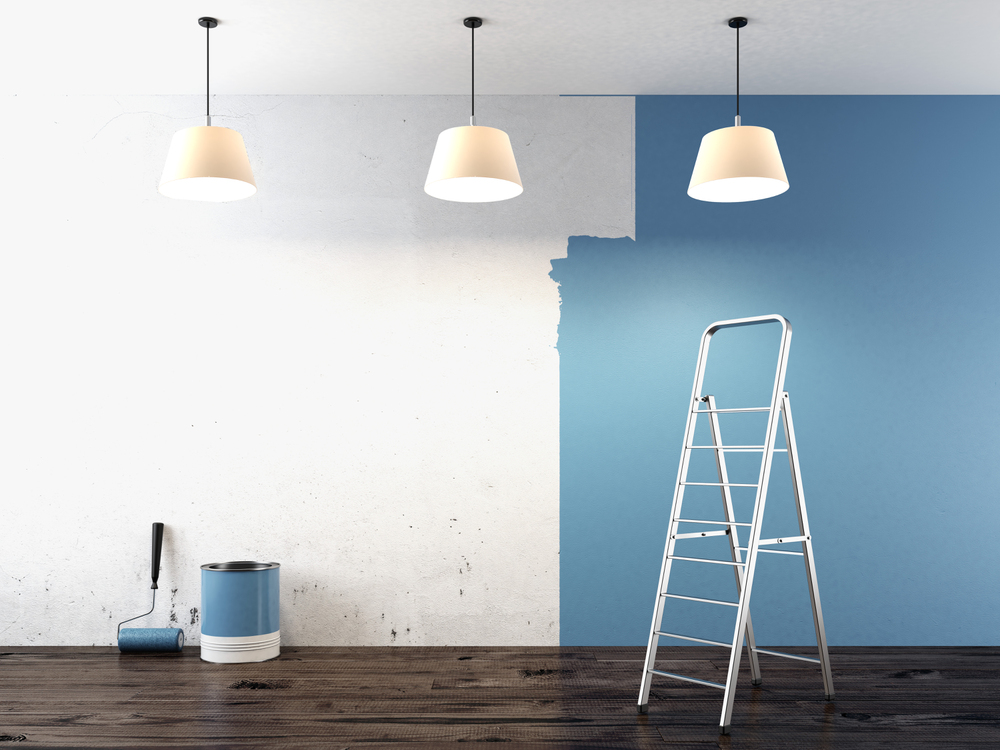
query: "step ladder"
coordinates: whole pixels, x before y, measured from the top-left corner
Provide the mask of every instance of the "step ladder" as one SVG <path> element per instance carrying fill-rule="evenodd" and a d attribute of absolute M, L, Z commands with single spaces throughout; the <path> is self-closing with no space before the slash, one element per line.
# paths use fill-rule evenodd
<path fill-rule="evenodd" d="M 662 565 L 638 701 L 638 713 L 647 713 L 652 677 L 659 676 L 724 690 L 720 727 L 722 735 L 730 732 L 735 692 L 744 638 L 747 645 L 753 686 L 762 684 L 757 654 L 766 654 L 820 664 L 827 700 L 833 700 L 834 692 L 809 529 L 788 392 L 783 389 L 792 329 L 789 321 L 779 314 L 714 322 L 702 336 Z M 759 552 L 804 557 L 818 648 L 818 659 L 760 649 L 755 643 L 749 605 Z M 771 402 L 767 407 L 717 409 L 714 395 L 701 395 L 710 340 L 718 330 L 778 322 L 782 328 Z M 722 684 L 657 670 L 655 666 L 658 643 L 661 636 L 730 648 L 730 656 L 726 683 Z M 736 621 L 731 644 L 661 630 L 667 600 L 683 600 L 736 608 Z M 781 451 L 788 455 L 800 533 L 771 539 L 760 538 L 773 456 Z M 738 602 L 731 602 L 668 592 L 673 561 L 728 565 L 734 570 Z M 763 445 L 724 445 L 720 430 L 718 414 L 768 412 L 768 420 Z M 702 520 L 683 517 L 684 489 L 689 486 L 717 486 L 721 490 L 724 520 Z M 675 554 L 676 540 L 728 536 L 730 560 L 682 556 Z M 757 484 L 730 483 L 726 462 L 726 453 L 762 453 Z M 719 482 L 688 482 L 690 458 L 695 450 L 713 451 Z M 736 522 L 731 487 L 757 487 L 751 523 Z M 709 421 L 712 445 L 694 445 L 697 419 L 703 416 Z M 783 425 L 786 449 L 776 448 L 779 417 Z M 799 544 L 801 551 L 773 548 L 789 544 Z M 747 546 L 741 546 L 741 529 L 748 533 Z"/>

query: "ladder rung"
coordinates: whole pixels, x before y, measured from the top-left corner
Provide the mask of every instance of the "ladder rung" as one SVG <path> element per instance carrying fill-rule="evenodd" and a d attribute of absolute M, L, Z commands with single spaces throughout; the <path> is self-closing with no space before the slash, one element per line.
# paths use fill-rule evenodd
<path fill-rule="evenodd" d="M 717 683 L 690 677 L 675 674 L 653 669 L 649 669 L 650 673 L 670 678 L 716 688 L 725 690 L 725 685 Z"/>
<path fill-rule="evenodd" d="M 740 603 L 725 601 L 694 597 L 665 593 L 660 596 L 685 600 L 708 603 L 738 607 Z"/>
<path fill-rule="evenodd" d="M 770 539 L 763 539 L 758 542 L 759 545 L 766 545 L 806 541 L 808 537 L 803 535 L 802 536 L 786 537 Z"/>
<path fill-rule="evenodd" d="M 690 449 L 705 449 L 731 451 L 735 450 L 758 451 L 764 450 L 765 446 L 749 445 L 737 445 L 729 446 L 721 445 L 717 446 L 713 445 L 692 445 L 687 448 Z"/>
<path fill-rule="evenodd" d="M 774 554 L 790 555 L 795 556 L 803 556 L 803 552 L 789 551 L 780 550 L 762 549 L 758 549 L 759 552 Z"/>
<path fill-rule="evenodd" d="M 792 551 L 778 550 L 774 550 L 762 548 L 758 547 L 758 552 L 761 553 L 780 554 L 787 555 L 799 556 L 803 556 L 803 552 Z M 739 547 L 737 548 L 743 551 L 747 551 L 750 549 L 747 547 Z"/>
<path fill-rule="evenodd" d="M 700 445 L 696 446 L 687 446 L 687 449 L 707 449 L 718 450 L 724 452 L 760 452 L 764 450 L 764 446 L 715 446 L 707 445 L 703 446 Z M 773 453 L 787 452 L 787 449 L 777 448 L 773 449 Z"/>
<path fill-rule="evenodd" d="M 750 523 L 734 522 L 711 520 L 683 519 L 673 519 L 679 523 L 694 523 L 731 526 L 742 526 L 749 527 L 753 525 Z"/>
<path fill-rule="evenodd" d="M 712 409 L 700 409 L 696 407 L 692 412 L 697 414 L 702 413 L 730 413 L 753 412 L 767 412 L 771 411 L 771 407 L 736 408 Z"/>
<path fill-rule="evenodd" d="M 797 655 L 771 651 L 758 648 L 753 649 L 757 653 L 762 653 L 790 659 L 799 660 L 817 664 L 821 664 L 819 659 Z"/>
<path fill-rule="evenodd" d="M 704 532 L 694 532 L 670 535 L 675 539 L 699 538 L 704 537 L 726 536 L 730 533 L 728 528 L 724 530 Z"/>
<path fill-rule="evenodd" d="M 732 483 L 719 483 L 717 482 L 713 483 L 707 482 L 682 482 L 679 484 L 686 486 L 701 486 L 724 487 L 758 487 L 758 484 Z"/>
<path fill-rule="evenodd" d="M 741 562 L 725 561 L 701 558 L 683 557 L 675 555 L 669 555 L 668 558 L 671 559 L 697 562 L 701 562 L 734 566 L 745 566 L 746 562 Z M 761 551 L 770 551 L 768 550 L 758 550 Z"/>
<path fill-rule="evenodd" d="M 664 632 L 662 631 L 655 631 L 656 635 L 703 643 L 727 648 L 731 648 L 732 644 L 710 640 Z"/>

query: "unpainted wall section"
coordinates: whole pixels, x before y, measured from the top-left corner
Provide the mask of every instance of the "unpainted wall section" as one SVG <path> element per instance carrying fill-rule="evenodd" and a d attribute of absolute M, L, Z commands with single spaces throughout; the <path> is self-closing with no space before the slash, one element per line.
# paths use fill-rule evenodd
<path fill-rule="evenodd" d="M 572 234 L 633 235 L 632 152 L 634 101 L 620 98 L 481 97 L 478 120 L 510 132 L 526 191 L 515 201 L 484 205 L 445 203 L 424 195 L 422 185 L 439 130 L 465 123 L 465 97 L 217 97 L 214 122 L 243 132 L 260 191 L 251 200 L 221 205 L 168 200 L 155 191 L 172 132 L 200 122 L 198 97 L 10 97 L 2 102 L 8 148 L 3 156 L 0 327 L 3 345 L 0 492 L 4 506 L 0 569 L 0 642 L 12 645 L 113 644 L 116 623 L 148 609 L 149 528 L 153 520 L 166 523 L 160 600 L 148 626 L 180 625 L 198 642 L 199 564 L 259 558 L 282 563 L 282 636 L 287 645 L 555 644 L 559 633 L 558 288 L 547 274 Z"/>

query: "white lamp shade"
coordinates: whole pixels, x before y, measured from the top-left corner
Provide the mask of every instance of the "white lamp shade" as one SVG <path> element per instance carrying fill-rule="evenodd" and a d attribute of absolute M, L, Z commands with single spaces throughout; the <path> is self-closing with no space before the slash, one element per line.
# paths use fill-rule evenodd
<path fill-rule="evenodd" d="M 503 130 L 481 126 L 462 126 L 445 130 L 439 135 L 425 184 L 425 192 L 436 198 L 460 202 L 488 202 L 504 200 L 520 195 L 523 190 L 509 137 Z"/>
<path fill-rule="evenodd" d="M 714 202 L 742 202 L 769 198 L 785 192 L 789 186 L 774 134 L 767 128 L 751 126 L 736 126 L 714 130 L 703 137 L 688 189 L 688 195 L 698 200 Z"/>
<path fill-rule="evenodd" d="M 159 186 L 159 193 L 172 198 L 219 202 L 236 200 L 252 196 L 257 190 L 243 139 L 239 132 L 228 128 L 213 126 L 195 126 L 178 131 L 173 137 Z"/>

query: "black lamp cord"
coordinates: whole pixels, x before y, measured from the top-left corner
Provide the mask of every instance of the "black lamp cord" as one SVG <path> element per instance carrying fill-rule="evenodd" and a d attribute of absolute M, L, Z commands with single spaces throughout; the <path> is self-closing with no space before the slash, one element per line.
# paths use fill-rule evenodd
<path fill-rule="evenodd" d="M 210 99 L 210 26 L 206 26 L 206 123 L 211 126 L 210 107 L 209 105 Z"/>
<path fill-rule="evenodd" d="M 740 114 L 739 101 L 740 94 L 739 93 L 740 88 L 739 67 L 740 69 L 739 60 L 739 25 L 736 28 L 736 83 L 737 87 L 736 98 L 736 115 L 738 119 Z"/>
<path fill-rule="evenodd" d="M 471 124 L 475 124 L 474 96 L 475 96 L 474 76 L 475 74 L 474 69 L 475 53 L 474 48 L 475 26 L 471 26 L 471 50 L 472 54 L 471 67 Z"/>

